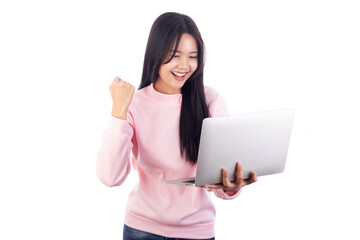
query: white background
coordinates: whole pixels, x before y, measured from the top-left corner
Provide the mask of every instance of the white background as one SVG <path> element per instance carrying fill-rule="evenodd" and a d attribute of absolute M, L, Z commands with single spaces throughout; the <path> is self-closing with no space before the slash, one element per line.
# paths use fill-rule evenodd
<path fill-rule="evenodd" d="M 96 155 L 100 145 L 102 131 L 107 125 L 111 110 L 111 99 L 108 88 L 114 77 L 118 75 L 138 87 L 140 80 L 147 37 L 153 21 L 163 12 L 174 11 L 187 14 L 195 20 L 202 34 L 207 50 L 205 84 L 216 88 L 224 95 L 231 113 L 290 108 L 297 110 L 285 173 L 260 178 L 257 183 L 244 188 L 242 194 L 235 200 L 227 201 L 213 197 L 217 210 L 216 239 L 355 239 L 359 239 L 359 168 L 360 104 L 359 88 L 356 84 L 360 79 L 360 8 L 355 1 L 223 1 L 114 1 L 73 1 L 0 1 L 0 161 L 0 239 L 121 239 L 125 206 L 128 194 L 138 179 L 134 169 L 122 187 L 109 188 L 101 184 L 95 173 Z"/>

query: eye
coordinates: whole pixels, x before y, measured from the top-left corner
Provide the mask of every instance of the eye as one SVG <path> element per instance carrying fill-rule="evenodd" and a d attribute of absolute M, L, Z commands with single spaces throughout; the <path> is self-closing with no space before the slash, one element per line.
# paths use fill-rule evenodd
<path fill-rule="evenodd" d="M 190 56 L 190 58 L 197 59 L 197 56 Z"/>

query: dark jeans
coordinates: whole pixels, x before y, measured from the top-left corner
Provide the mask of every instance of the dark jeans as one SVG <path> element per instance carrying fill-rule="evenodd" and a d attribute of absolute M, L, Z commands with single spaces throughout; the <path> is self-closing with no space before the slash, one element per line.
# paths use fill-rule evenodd
<path fill-rule="evenodd" d="M 123 235 L 123 240 L 200 240 L 198 239 L 193 239 L 175 238 L 169 238 L 161 236 L 146 232 L 135 229 L 128 226 L 124 224 Z M 208 239 L 202 239 L 205 240 L 215 240 L 215 238 L 210 238 Z"/>

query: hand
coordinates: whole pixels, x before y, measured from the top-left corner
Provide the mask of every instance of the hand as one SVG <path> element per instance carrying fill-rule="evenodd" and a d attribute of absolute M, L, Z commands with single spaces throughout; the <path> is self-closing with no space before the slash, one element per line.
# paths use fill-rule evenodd
<path fill-rule="evenodd" d="M 234 192 L 239 190 L 243 187 L 247 185 L 251 184 L 257 181 L 259 179 L 258 178 L 255 172 L 253 172 L 250 178 L 244 180 L 243 177 L 242 166 L 238 161 L 236 164 L 236 173 L 235 177 L 236 181 L 231 183 L 228 177 L 228 173 L 227 170 L 223 168 L 222 171 L 222 179 L 223 183 L 212 185 L 205 185 L 204 188 L 213 189 L 224 189 L 225 191 Z"/>
<path fill-rule="evenodd" d="M 109 88 L 112 98 L 113 102 L 112 115 L 115 117 L 126 120 L 127 112 L 133 97 L 135 91 L 135 87 L 129 83 L 126 82 L 120 79 L 120 77 L 116 77 L 113 81 Z"/>

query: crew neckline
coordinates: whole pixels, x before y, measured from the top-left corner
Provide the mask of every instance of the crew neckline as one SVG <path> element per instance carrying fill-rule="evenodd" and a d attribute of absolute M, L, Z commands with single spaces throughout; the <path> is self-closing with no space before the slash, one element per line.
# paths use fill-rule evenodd
<path fill-rule="evenodd" d="M 154 85 L 154 83 L 152 83 L 145 89 L 147 94 L 150 98 L 153 101 L 160 105 L 174 107 L 181 106 L 182 100 L 182 93 L 172 94 L 167 94 L 161 93 L 155 90 Z"/>

